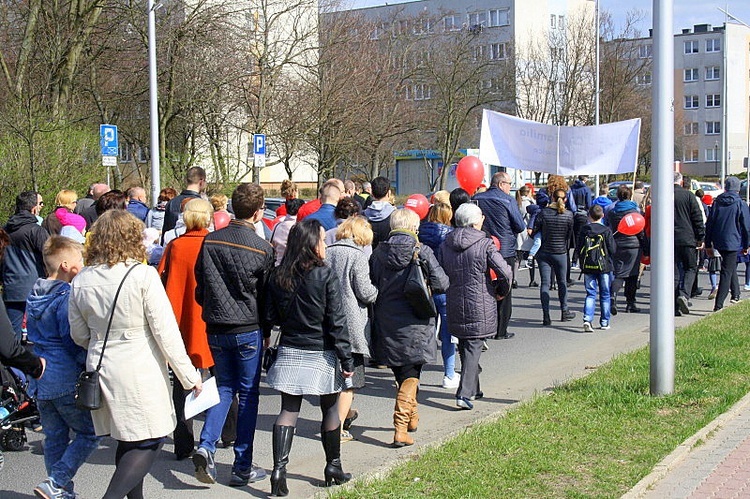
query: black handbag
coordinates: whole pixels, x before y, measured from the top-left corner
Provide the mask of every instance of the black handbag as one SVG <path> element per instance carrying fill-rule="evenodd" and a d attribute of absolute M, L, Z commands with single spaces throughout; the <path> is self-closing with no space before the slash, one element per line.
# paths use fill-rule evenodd
<path fill-rule="evenodd" d="M 114 298 L 99 360 L 96 368 L 92 371 L 85 371 L 80 374 L 77 381 L 75 397 L 76 403 L 76 407 L 81 410 L 98 410 L 101 406 L 101 388 L 99 383 L 100 371 L 103 357 L 112 323 L 118 297 L 125 281 L 132 270 L 140 264 L 136 263 L 128 270 L 119 285 Z"/>
<path fill-rule="evenodd" d="M 432 292 L 425 274 L 422 261 L 419 257 L 419 244 L 414 249 L 413 257 L 407 269 L 407 277 L 404 286 L 403 292 L 412 308 L 415 316 L 421 319 L 428 319 L 437 316 L 437 310 L 432 297 Z"/>
<path fill-rule="evenodd" d="M 713 257 L 709 258 L 708 263 L 708 272 L 713 273 L 721 273 L 721 261 L 722 257 L 715 250 Z"/>

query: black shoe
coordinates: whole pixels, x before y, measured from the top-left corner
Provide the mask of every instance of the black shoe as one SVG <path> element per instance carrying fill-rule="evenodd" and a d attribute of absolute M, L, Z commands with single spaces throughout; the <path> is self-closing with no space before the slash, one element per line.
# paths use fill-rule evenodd
<path fill-rule="evenodd" d="M 576 313 L 569 310 L 563 310 L 561 314 L 561 321 L 564 322 L 570 321 L 576 317 Z"/>
<path fill-rule="evenodd" d="M 512 289 L 517 289 L 518 285 L 517 281 L 514 279 L 512 282 Z"/>
<path fill-rule="evenodd" d="M 498 340 L 506 339 L 510 339 L 514 337 L 515 335 L 515 333 L 510 332 L 506 332 L 506 334 L 502 335 L 497 335 L 493 337 L 493 339 Z"/>
<path fill-rule="evenodd" d="M 536 281 L 532 281 L 529 283 L 529 287 L 539 287 L 539 285 Z"/>
<path fill-rule="evenodd" d="M 688 299 L 684 296 L 678 296 L 677 301 L 677 308 L 682 314 L 686 315 L 690 313 L 690 311 L 688 303 Z"/>
<path fill-rule="evenodd" d="M 637 307 L 634 303 L 630 303 L 632 304 L 627 304 L 625 310 L 626 313 L 637 313 L 641 312 L 641 309 Z"/>
<path fill-rule="evenodd" d="M 271 496 L 286 496 L 289 492 L 286 479 L 286 466 L 288 463 L 295 427 L 274 425 L 273 428 L 272 441 L 274 465 L 270 478 L 271 486 Z"/>
<path fill-rule="evenodd" d="M 358 418 L 358 411 L 355 409 L 350 409 L 343 423 L 343 430 L 347 431 L 350 429 L 353 422 L 355 420 Z"/>
<path fill-rule="evenodd" d="M 617 308 L 616 301 L 615 300 L 611 300 L 610 303 L 610 314 L 614 316 L 618 314 L 618 310 Z"/>
<path fill-rule="evenodd" d="M 690 298 L 694 298 L 702 295 L 703 291 L 703 288 L 698 288 L 694 291 L 696 292 L 691 293 L 691 294 Z"/>
<path fill-rule="evenodd" d="M 542 325 L 545 326 L 550 326 L 552 323 L 551 319 L 549 315 L 550 314 L 544 314 L 543 318 L 543 322 Z"/>

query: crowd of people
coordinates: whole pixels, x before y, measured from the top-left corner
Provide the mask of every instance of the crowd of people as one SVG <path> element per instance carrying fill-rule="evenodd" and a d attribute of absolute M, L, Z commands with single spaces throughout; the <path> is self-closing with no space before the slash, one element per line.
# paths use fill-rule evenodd
<path fill-rule="evenodd" d="M 33 377 L 45 439 L 46 478 L 33 490 L 40 498 L 75 498 L 73 478 L 104 435 L 117 440 L 116 467 L 104 497 L 143 497 L 143 482 L 167 437 L 173 433 L 175 458 L 192 458 L 199 482 L 216 484 L 215 452 L 220 444 L 233 446 L 234 458 L 228 485 L 238 487 L 265 479 L 268 473 L 252 460 L 263 368 L 267 384 L 281 394 L 281 409 L 272 428 L 271 494 L 288 495 L 286 474 L 303 395 L 318 395 L 321 409 L 320 436 L 325 455 L 325 485 L 346 483 L 352 477 L 342 466 L 340 442 L 352 439 L 349 429 L 359 414 L 353 407 L 356 392 L 365 386 L 365 365 L 391 369 L 396 383 L 392 447 L 412 446 L 419 423 L 419 383 L 425 365 L 435 362 L 439 339 L 445 389 L 455 390 L 455 407 L 469 411 L 482 396 L 480 359 L 489 339 L 506 340 L 515 337 L 509 329 L 518 270 L 529 270 L 529 287 L 539 287 L 542 326 L 552 326 L 550 291 L 557 291 L 562 323 L 577 317 L 567 296 L 577 270 L 586 278 L 581 331 L 592 332 L 598 302 L 600 329 L 607 330 L 625 298 L 624 313 L 639 313 L 636 294 L 649 252 L 649 202 L 642 183 L 618 186 L 614 203 L 603 189 L 595 198 L 584 176 L 569 184 L 562 176 L 550 175 L 544 187 L 522 186 L 511 196 L 511 178 L 505 171 L 494 174 L 489 187 L 473 194 L 461 189 L 435 192 L 427 214 L 394 206 L 390 180 L 381 176 L 361 184 L 332 178 L 320 186 L 318 199 L 302 202 L 296 184 L 286 180 L 281 189 L 286 200 L 273 227 L 263 222 L 266 192 L 257 184 L 240 184 L 231 195 L 206 196 L 206 173 L 199 167 L 188 169 L 185 190 L 163 189 L 154 207 L 149 209 L 141 186 L 123 192 L 95 183 L 83 199 L 67 188 L 57 194 L 54 209 L 42 219 L 43 196 L 31 191 L 18 194 L 15 213 L 0 232 L 3 301 L 0 313 L 0 361 L 23 369 Z M 700 293 L 696 277 L 699 266 L 709 265 L 715 311 L 722 308 L 728 294 L 739 300 L 738 262 L 749 262 L 750 211 L 738 195 L 739 180 L 731 176 L 711 207 L 682 186 L 682 175 L 675 172 L 675 315 L 690 313 L 690 299 Z M 196 448 L 192 419 L 186 418 L 183 401 L 190 391 L 199 396 L 209 375 L 215 378 L 220 402 L 207 410 Z M 82 371 L 98 371 L 101 408 L 88 412 L 77 407 L 76 383 Z M 636 212 L 645 215 L 646 227 L 635 234 L 618 231 L 622 219 Z M 20 345 L 25 333 L 33 349 Z M 415 287 L 428 301 L 414 299 Z"/>

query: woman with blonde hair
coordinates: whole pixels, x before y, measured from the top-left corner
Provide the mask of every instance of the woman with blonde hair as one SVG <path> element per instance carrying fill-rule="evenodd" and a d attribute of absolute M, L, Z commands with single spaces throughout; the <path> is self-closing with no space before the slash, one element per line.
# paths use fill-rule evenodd
<path fill-rule="evenodd" d="M 575 317 L 575 313 L 569 310 L 567 302 L 567 286 L 566 273 L 569 262 L 568 257 L 569 244 L 573 236 L 573 213 L 566 209 L 566 192 L 563 188 L 553 191 L 552 202 L 546 207 L 542 209 L 536 219 L 532 237 L 538 233 L 542 233 L 541 246 L 536 256 L 539 266 L 541 277 L 540 296 L 543 313 L 543 326 L 552 325 L 549 310 L 550 295 L 549 294 L 553 271 L 557 281 L 558 296 L 561 308 L 561 322 L 570 321 Z"/>
<path fill-rule="evenodd" d="M 450 224 L 453 217 L 453 211 L 449 203 L 437 202 L 430 207 L 427 217 L 427 220 L 420 225 L 418 237 L 420 242 L 430 247 L 438 260 L 440 260 L 440 250 L 441 246 L 453 229 Z M 442 386 L 447 389 L 457 388 L 460 381 L 460 375 L 455 372 L 455 361 L 456 347 L 452 336 L 449 331 L 446 313 L 447 299 L 445 292 L 439 294 L 433 294 L 433 298 L 440 317 L 439 337 L 441 344 L 441 354 L 444 366 L 444 374 Z"/>
<path fill-rule="evenodd" d="M 72 213 L 76 206 L 78 197 L 76 191 L 72 190 L 64 189 L 57 193 L 55 200 L 55 209 L 47 215 L 42 223 L 42 227 L 51 235 L 60 235 L 63 226 L 60 217 L 68 213 Z M 63 210 L 58 217 L 58 210 Z"/>
<path fill-rule="evenodd" d="M 435 317 L 425 319 L 418 317 L 404 294 L 404 287 L 412 260 L 416 257 L 425 270 L 425 277 L 434 294 L 444 293 L 449 284 L 448 277 L 438 263 L 429 245 L 420 245 L 416 234 L 420 222 L 417 214 L 407 209 L 397 209 L 390 215 L 390 236 L 375 248 L 370 259 L 370 275 L 373 283 L 378 290 L 378 296 L 374 306 L 374 322 L 372 334 L 374 357 L 389 367 L 393 371 L 398 387 L 393 419 L 395 429 L 392 447 L 401 447 L 415 443 L 407 431 L 416 431 L 418 422 L 417 399 L 419 380 L 423 366 L 436 357 Z"/>
<path fill-rule="evenodd" d="M 228 212 L 228 198 L 225 194 L 219 193 L 211 196 L 209 200 L 213 208 L 213 220 L 214 230 L 217 230 L 226 227 L 231 219 L 235 217 Z"/>
<path fill-rule="evenodd" d="M 142 497 L 143 480 L 155 461 L 162 443 L 175 427 L 175 413 L 171 398 L 168 365 L 172 368 L 177 381 L 197 395 L 202 389 L 201 379 L 186 352 L 174 314 L 169 313 L 170 303 L 155 268 L 141 264 L 147 255 L 141 241 L 144 224 L 126 210 L 112 210 L 102 213 L 94 225 L 86 252 L 87 266 L 72 280 L 69 307 L 69 318 L 72 339 L 87 350 L 86 370 L 94 370 L 101 359 L 99 384 L 101 388 L 101 408 L 91 412 L 97 436 L 109 435 L 118 442 L 115 458 L 116 469 L 103 498 Z"/>
<path fill-rule="evenodd" d="M 354 374 L 346 390 L 342 391 L 339 397 L 339 415 L 342 422 L 342 442 L 353 438 L 349 432 L 350 424 L 359 414 L 351 408 L 355 390 L 363 388 L 365 384 L 364 357 L 370 355 L 370 339 L 371 333 L 367 306 L 375 301 L 378 292 L 369 279 L 368 257 L 363 250 L 371 244 L 373 239 L 373 231 L 368 221 L 363 216 L 354 216 L 343 221 L 336 230 L 336 242 L 326 248 L 326 261 L 338 277 L 341 284 L 342 299 L 347 321 L 347 327 L 354 365 Z"/>
<path fill-rule="evenodd" d="M 299 190 L 297 184 L 289 179 L 286 179 L 282 181 L 280 188 L 280 194 L 286 201 L 297 198 Z M 278 217 L 287 215 L 287 208 L 285 203 L 282 203 L 276 211 L 276 216 Z"/>
<path fill-rule="evenodd" d="M 171 241 L 165 249 L 158 270 L 177 321 L 185 347 L 194 367 L 207 370 L 214 365 L 207 338 L 206 325 L 202 318 L 202 309 L 195 299 L 196 281 L 194 269 L 204 239 L 208 232 L 208 228 L 213 218 L 213 210 L 210 203 L 202 199 L 192 198 L 186 204 L 183 213 L 183 218 L 187 231 L 182 236 Z M 194 451 L 194 437 L 192 420 L 185 420 L 183 403 L 185 396 L 184 390 L 175 382 L 172 393 L 176 410 L 177 424 L 174 434 L 174 452 L 178 460 L 188 457 Z"/>

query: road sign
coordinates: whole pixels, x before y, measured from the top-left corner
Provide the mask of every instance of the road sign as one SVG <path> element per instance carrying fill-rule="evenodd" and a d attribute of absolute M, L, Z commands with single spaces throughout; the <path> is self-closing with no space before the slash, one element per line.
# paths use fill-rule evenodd
<path fill-rule="evenodd" d="M 100 143 L 102 156 L 118 156 L 119 152 L 118 135 L 117 126 L 113 125 L 103 124 L 100 127 Z"/>
<path fill-rule="evenodd" d="M 266 134 L 255 134 L 253 137 L 253 149 L 254 155 L 266 155 Z"/>
<path fill-rule="evenodd" d="M 118 156 L 102 156 L 102 166 L 113 167 L 117 166 L 117 164 Z"/>

